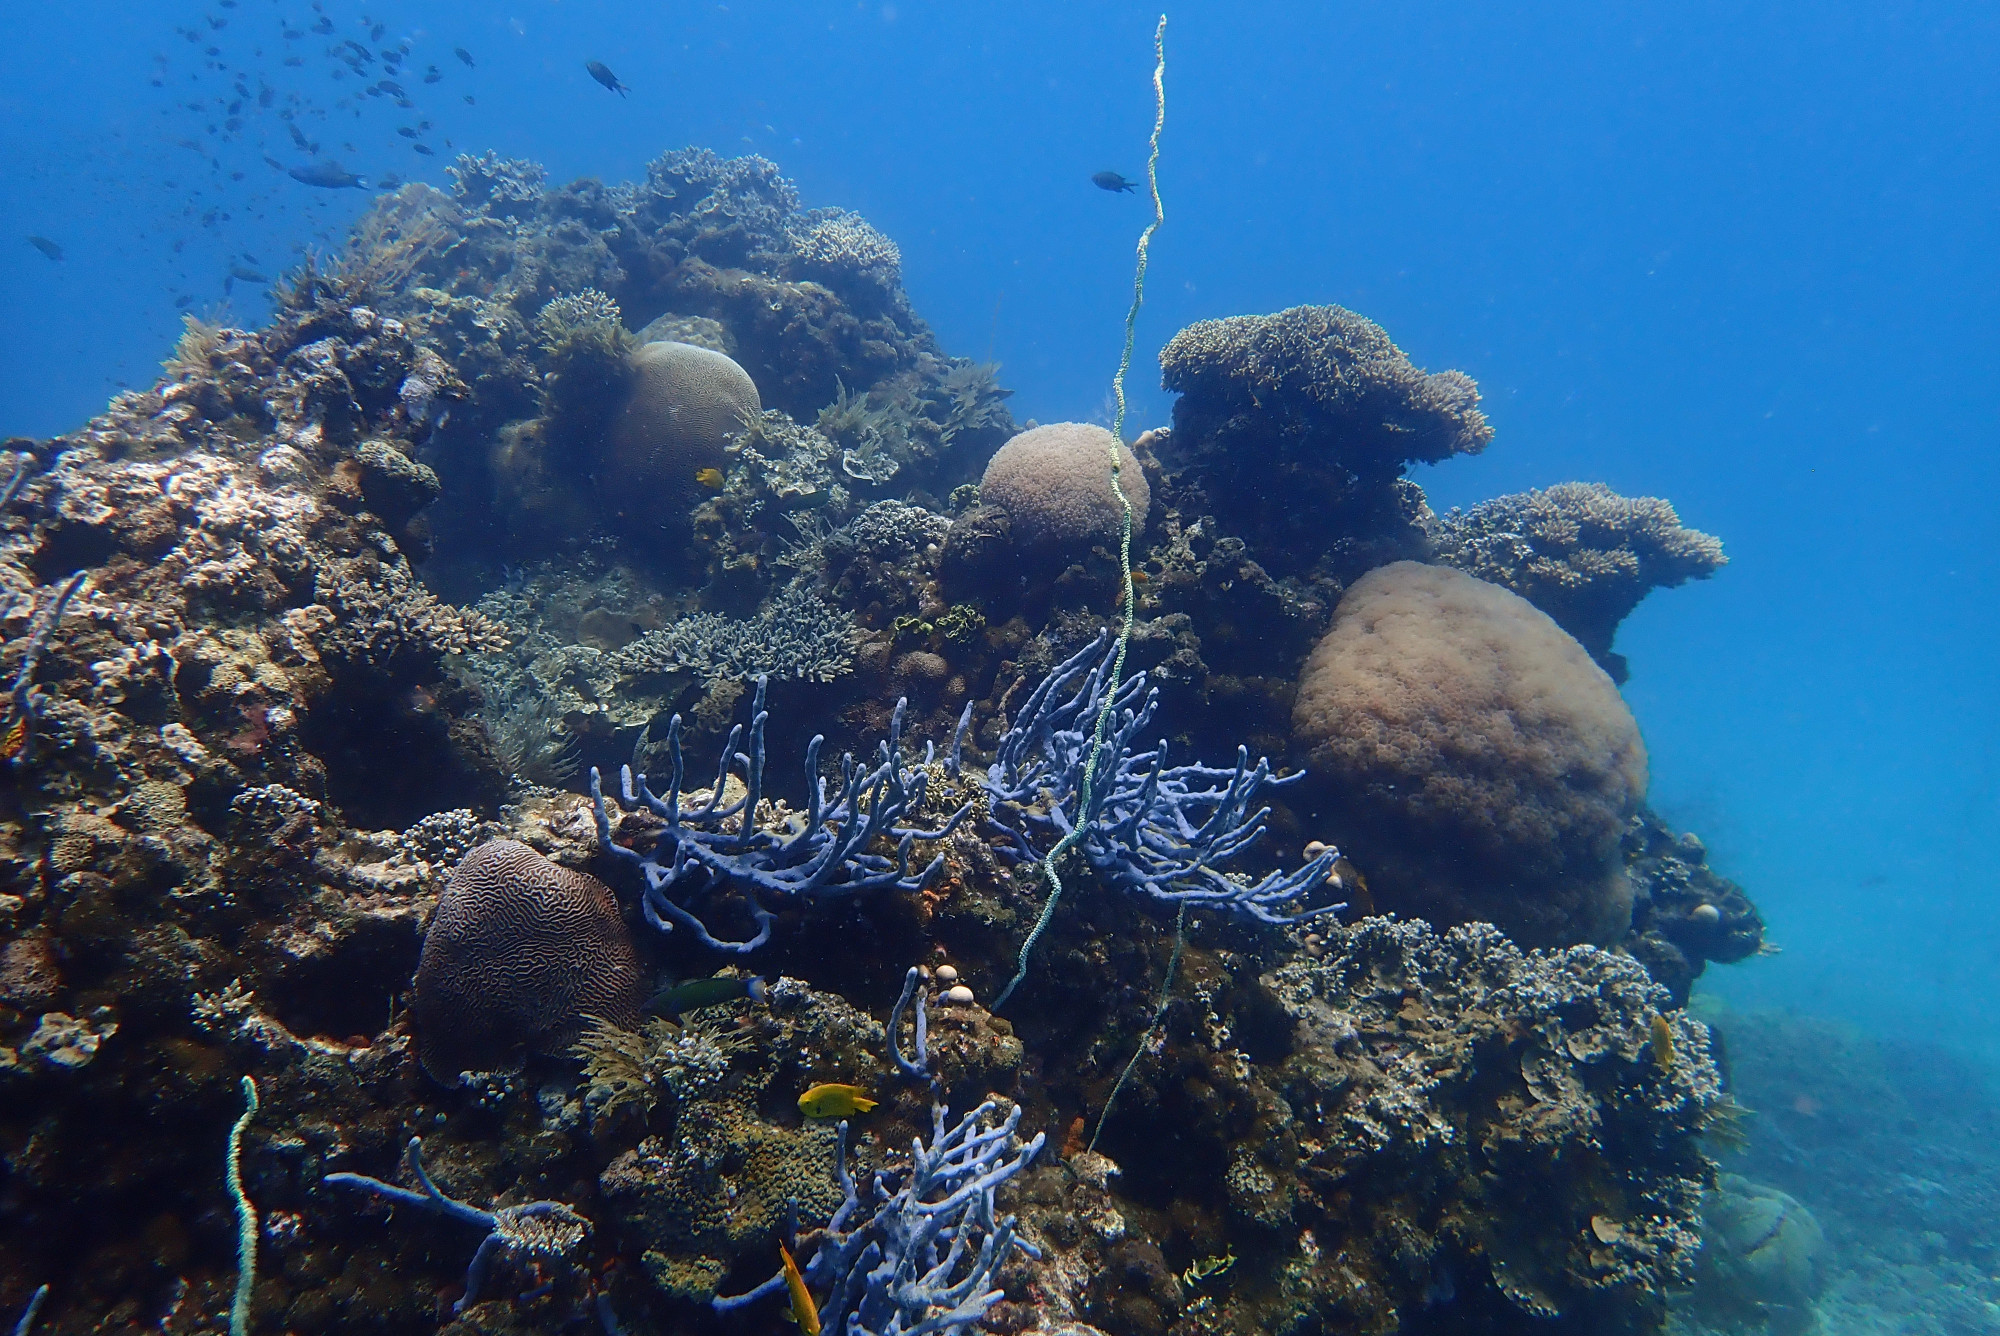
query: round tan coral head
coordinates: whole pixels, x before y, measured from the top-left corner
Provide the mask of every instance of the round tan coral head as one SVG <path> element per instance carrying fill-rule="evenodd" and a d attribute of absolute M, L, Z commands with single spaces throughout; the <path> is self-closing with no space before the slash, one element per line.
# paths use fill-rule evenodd
<path fill-rule="evenodd" d="M 687 343 L 665 341 L 643 344 L 630 358 L 634 381 L 624 407 L 610 424 L 598 479 L 607 509 L 643 512 L 669 521 L 683 518 L 709 495 L 728 462 L 727 447 L 746 426 L 762 417 L 761 399 L 752 378 L 739 364 L 721 352 Z"/>
<path fill-rule="evenodd" d="M 1065 562 L 1085 557 L 1092 546 L 1117 547 L 1120 537 L 1123 507 L 1113 490 L 1109 465 L 1114 438 L 1107 429 L 1092 424 L 1064 422 L 1038 426 L 1013 437 L 991 458 L 981 483 L 980 499 L 1007 513 L 1017 547 L 1025 555 Z M 1120 476 L 1117 484 L 1132 506 L 1134 538 L 1143 532 L 1150 504 L 1150 489 L 1133 451 L 1119 443 Z"/>

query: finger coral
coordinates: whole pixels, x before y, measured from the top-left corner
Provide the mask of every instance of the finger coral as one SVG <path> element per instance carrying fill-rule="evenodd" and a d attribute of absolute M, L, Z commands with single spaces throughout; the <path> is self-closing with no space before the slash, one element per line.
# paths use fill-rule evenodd
<path fill-rule="evenodd" d="M 1350 857 L 1366 871 L 1378 905 L 1446 923 L 1492 921 L 1529 946 L 1615 940 L 1629 925 L 1633 894 L 1621 867 L 1619 839 L 1645 792 L 1648 761 L 1638 728 L 1616 688 L 1573 638 L 1516 594 L 1449 569 L 1402 561 L 1371 573 L 1351 587 L 1302 671 L 1293 717 L 1293 739 L 1328 799 L 1325 809 Z"/>
<path fill-rule="evenodd" d="M 454 872 L 427 933 L 416 977 L 412 1004 L 419 1059 L 434 1078 L 453 1085 L 462 1071 L 494 1071 L 511 1065 L 522 1048 L 545 1054 L 564 1054 L 584 1031 L 587 1017 L 599 1016 L 630 1029 L 636 1025 L 643 988 L 638 962 L 611 891 L 595 878 L 558 865 L 516 840 L 493 840 L 471 851 Z"/>

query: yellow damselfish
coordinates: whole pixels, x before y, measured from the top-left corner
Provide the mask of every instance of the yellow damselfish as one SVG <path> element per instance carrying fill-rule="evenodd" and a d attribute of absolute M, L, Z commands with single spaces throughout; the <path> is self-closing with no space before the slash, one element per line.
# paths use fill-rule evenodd
<path fill-rule="evenodd" d="M 780 1249 L 783 1271 L 790 1294 L 792 1319 L 805 1336 L 820 1336 L 821 1326 L 815 1303 L 792 1256 L 781 1242 Z"/>
<path fill-rule="evenodd" d="M 695 479 L 699 485 L 712 490 L 719 490 L 724 484 L 724 475 L 721 470 L 713 467 L 705 467 L 695 472 Z"/>
<path fill-rule="evenodd" d="M 1676 1056 L 1674 1030 L 1664 1017 L 1656 1013 L 1650 1023 L 1650 1044 L 1655 1063 L 1664 1070 L 1671 1070 L 1675 1064 Z"/>
<path fill-rule="evenodd" d="M 878 1101 L 866 1096 L 860 1087 L 849 1084 L 819 1084 L 805 1091 L 798 1100 L 799 1109 L 808 1117 L 823 1118 L 845 1117 L 857 1113 L 866 1113 L 876 1107 Z"/>

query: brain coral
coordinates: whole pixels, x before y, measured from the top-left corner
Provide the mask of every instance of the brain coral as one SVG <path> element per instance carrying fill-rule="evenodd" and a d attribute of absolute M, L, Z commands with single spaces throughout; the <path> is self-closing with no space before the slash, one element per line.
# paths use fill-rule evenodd
<path fill-rule="evenodd" d="M 612 505 L 642 522 L 681 519 L 709 494 L 697 475 L 706 469 L 722 470 L 728 461 L 724 449 L 745 424 L 760 420 L 762 408 L 757 388 L 743 368 L 726 355 L 697 345 L 669 341 L 644 344 L 630 357 L 635 379 L 628 401 L 610 427 L 601 482 Z"/>
<path fill-rule="evenodd" d="M 1014 436 L 992 456 L 981 483 L 981 501 L 1007 512 L 1018 547 L 1065 560 L 1081 556 L 1093 543 L 1116 544 L 1120 531 L 1121 508 L 1111 486 L 1108 459 L 1113 437 L 1109 431 L 1096 425 L 1064 422 L 1041 425 Z M 1120 443 L 1120 485 L 1133 508 L 1135 537 L 1143 531 L 1150 502 L 1150 489 L 1134 455 Z"/>
<path fill-rule="evenodd" d="M 1441 922 L 1492 921 L 1527 946 L 1614 941 L 1628 928 L 1633 898 L 1620 859 L 1620 835 L 1645 793 L 1648 761 L 1637 726 L 1613 683 L 1572 637 L 1519 596 L 1453 570 L 1402 561 L 1372 572 L 1351 586 L 1303 671 L 1293 715 L 1294 740 L 1331 801 L 1325 812 L 1342 844 L 1368 876 L 1379 906 Z"/>
<path fill-rule="evenodd" d="M 1480 452 L 1492 439 L 1492 429 L 1479 409 L 1477 385 L 1457 370 L 1429 374 L 1417 369 L 1377 324 L 1341 307 L 1298 306 L 1272 315 L 1234 317 L 1196 322 L 1176 334 L 1160 353 L 1164 385 L 1211 413 L 1253 412 L 1282 429 L 1312 434 L 1316 448 L 1362 473 L 1411 461 L 1436 462 L 1456 454 Z"/>
<path fill-rule="evenodd" d="M 583 1030 L 585 1016 L 598 1015 L 630 1027 L 636 1026 L 645 983 L 613 893 L 594 877 L 560 866 L 516 840 L 492 840 L 471 851 L 455 870 L 425 937 L 415 981 L 413 1012 L 418 1056 L 429 1074 L 451 1085 L 462 1071 L 493 1071 L 511 1066 L 522 1048 L 542 1054 L 564 1054 Z"/>

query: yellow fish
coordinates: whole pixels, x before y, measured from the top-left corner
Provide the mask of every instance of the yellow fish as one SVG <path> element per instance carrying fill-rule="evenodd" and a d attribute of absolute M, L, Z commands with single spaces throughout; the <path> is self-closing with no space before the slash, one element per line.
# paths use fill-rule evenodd
<path fill-rule="evenodd" d="M 1670 1070 L 1674 1067 L 1676 1059 L 1673 1029 L 1664 1016 L 1656 1013 L 1650 1024 L 1650 1045 L 1654 1059 L 1661 1069 Z"/>
<path fill-rule="evenodd" d="M 23 752 L 28 740 L 30 716 L 24 712 L 6 731 L 4 738 L 0 738 L 0 761 L 11 761 Z"/>
<path fill-rule="evenodd" d="M 781 1242 L 780 1249 L 783 1271 L 791 1298 L 791 1317 L 804 1336 L 820 1336 L 821 1324 L 814 1302 L 792 1255 Z"/>
<path fill-rule="evenodd" d="M 712 490 L 719 490 L 724 484 L 724 475 L 721 470 L 713 467 L 705 467 L 695 472 L 695 480 L 699 485 Z"/>
<path fill-rule="evenodd" d="M 868 1097 L 857 1085 L 837 1084 L 818 1084 L 802 1094 L 797 1102 L 801 1112 L 810 1118 L 833 1118 L 868 1112 L 876 1106 L 878 1101 Z"/>

